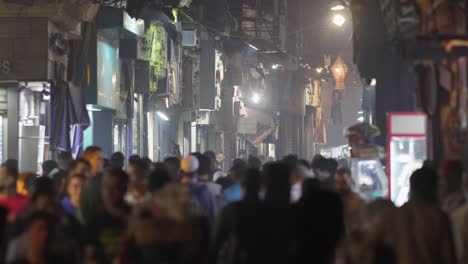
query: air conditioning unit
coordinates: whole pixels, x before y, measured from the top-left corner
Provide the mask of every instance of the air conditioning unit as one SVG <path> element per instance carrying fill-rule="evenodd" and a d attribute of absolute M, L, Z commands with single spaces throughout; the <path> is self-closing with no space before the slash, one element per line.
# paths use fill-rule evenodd
<path fill-rule="evenodd" d="M 197 34 L 196 30 L 186 30 L 182 31 L 182 46 L 187 47 L 193 47 L 197 46 Z"/>

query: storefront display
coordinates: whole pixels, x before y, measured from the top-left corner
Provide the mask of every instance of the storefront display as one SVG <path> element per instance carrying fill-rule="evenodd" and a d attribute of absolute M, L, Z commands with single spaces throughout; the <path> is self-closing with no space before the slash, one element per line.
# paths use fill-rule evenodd
<path fill-rule="evenodd" d="M 48 89 L 46 85 L 39 82 L 37 85 L 20 87 L 19 98 L 19 120 L 18 124 L 19 164 L 19 169 L 22 171 L 26 171 L 41 172 L 41 165 L 43 161 L 49 159 L 49 114 L 50 108 L 49 99 L 42 94 Z"/>
<path fill-rule="evenodd" d="M 423 163 L 427 156 L 426 129 L 426 116 L 421 113 L 392 113 L 389 115 L 388 138 L 388 173 L 390 177 L 390 183 L 389 188 L 391 200 L 398 206 L 403 205 L 408 199 L 410 186 L 409 181 L 411 174 L 416 170 L 422 167 Z"/>
<path fill-rule="evenodd" d="M 353 179 L 356 184 L 356 189 L 365 199 L 370 200 L 380 197 L 387 197 L 388 193 L 388 179 L 382 164 L 381 160 L 385 155 L 382 147 L 370 143 L 372 138 L 377 136 L 380 134 L 380 130 L 376 127 L 365 123 L 361 123 L 347 128 L 345 135 L 348 139 L 351 150 L 350 152 L 351 156 L 351 170 Z"/>

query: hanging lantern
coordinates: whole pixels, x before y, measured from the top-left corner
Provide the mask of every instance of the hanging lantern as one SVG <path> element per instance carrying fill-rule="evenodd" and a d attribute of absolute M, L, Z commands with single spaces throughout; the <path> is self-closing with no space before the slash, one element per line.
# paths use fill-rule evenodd
<path fill-rule="evenodd" d="M 335 89 L 338 90 L 344 90 L 345 88 L 345 80 L 348 70 L 348 68 L 344 62 L 341 57 L 338 57 L 332 67 L 332 73 L 334 77 L 336 84 Z"/>

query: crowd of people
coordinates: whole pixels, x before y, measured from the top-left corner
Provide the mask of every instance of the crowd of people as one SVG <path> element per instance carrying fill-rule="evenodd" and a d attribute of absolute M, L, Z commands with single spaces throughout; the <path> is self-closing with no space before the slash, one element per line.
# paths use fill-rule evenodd
<path fill-rule="evenodd" d="M 458 161 L 445 161 L 437 167 L 427 163 L 410 177 L 410 200 L 399 209 L 386 199 L 366 200 L 356 191 L 351 172 L 344 162 L 317 156 L 310 162 L 291 155 L 280 160 L 265 162 L 254 156 L 234 160 L 226 174 L 219 166 L 214 152 L 194 153 L 183 158 L 169 157 L 163 161 L 154 163 L 148 158 L 132 156 L 127 159 L 122 153 L 115 153 L 107 159 L 99 147 L 88 147 L 81 158 L 74 160 L 67 151 L 60 154 L 57 161 L 45 161 L 42 166 L 42 175 L 19 171 L 16 160 L 8 160 L 0 166 L 0 256 L 4 263 L 114 263 L 203 264 L 294 263 L 343 264 L 353 263 L 378 264 L 442 263 L 447 264 L 468 263 L 468 204 L 465 200 L 464 190 L 463 168 Z"/>

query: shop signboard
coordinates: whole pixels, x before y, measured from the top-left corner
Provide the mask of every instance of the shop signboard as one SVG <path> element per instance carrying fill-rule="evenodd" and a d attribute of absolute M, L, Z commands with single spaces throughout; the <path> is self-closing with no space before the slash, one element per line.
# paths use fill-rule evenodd
<path fill-rule="evenodd" d="M 145 33 L 144 37 L 139 39 L 138 38 L 137 53 L 137 59 L 147 61 L 151 61 L 153 56 L 153 47 L 156 40 L 156 26 L 152 23 Z"/>
<path fill-rule="evenodd" d="M 0 59 L 0 74 L 5 75 L 9 74 L 11 71 L 11 62 L 7 59 Z"/>

